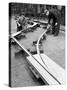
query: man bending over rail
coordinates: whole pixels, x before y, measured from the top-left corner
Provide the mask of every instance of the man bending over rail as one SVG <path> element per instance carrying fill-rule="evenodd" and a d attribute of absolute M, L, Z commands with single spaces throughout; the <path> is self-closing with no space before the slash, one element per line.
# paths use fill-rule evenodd
<path fill-rule="evenodd" d="M 60 11 L 57 8 L 53 8 L 48 11 L 47 9 L 46 14 L 48 18 L 48 23 L 49 23 L 50 27 L 47 31 L 46 33 L 51 32 L 51 34 L 53 34 L 54 36 L 58 36 L 59 33 L 59 30 L 60 30 L 60 18 L 61 18 L 61 14 L 60 14 Z M 52 30 L 51 29 L 52 29 Z M 50 31 L 51 30 L 51 31 Z"/>

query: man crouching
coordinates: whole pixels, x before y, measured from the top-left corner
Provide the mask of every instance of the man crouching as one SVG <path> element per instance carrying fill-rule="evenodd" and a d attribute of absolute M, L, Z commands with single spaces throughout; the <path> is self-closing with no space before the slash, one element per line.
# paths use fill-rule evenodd
<path fill-rule="evenodd" d="M 17 20 L 16 22 L 17 24 L 17 32 L 23 30 L 25 28 L 26 24 L 26 18 L 24 16 L 20 16 Z"/>

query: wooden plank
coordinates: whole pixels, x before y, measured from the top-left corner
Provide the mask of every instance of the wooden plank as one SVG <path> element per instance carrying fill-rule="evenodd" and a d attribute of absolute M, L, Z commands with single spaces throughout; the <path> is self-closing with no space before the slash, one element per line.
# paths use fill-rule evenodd
<path fill-rule="evenodd" d="M 41 54 L 41 55 L 47 66 L 49 70 L 61 83 L 61 84 L 65 84 L 65 70 L 59 65 L 52 60 L 46 55 L 45 54 Z"/>
<path fill-rule="evenodd" d="M 46 81 L 49 85 L 59 85 L 59 84 L 49 73 L 45 70 L 44 69 L 37 61 L 29 56 L 30 57 L 27 57 L 29 63 L 31 63 L 32 67 L 33 65 L 36 70 L 37 70 L 41 77 L 44 82 Z"/>
<path fill-rule="evenodd" d="M 65 84 L 65 70 L 62 68 L 52 60 L 50 58 L 43 54 L 41 54 L 41 55 L 48 67 L 47 69 L 49 73 L 50 72 L 56 79 L 57 77 L 57 79 L 61 84 Z M 34 55 L 34 56 L 38 61 L 39 62 L 42 64 L 40 66 L 34 59 L 29 56 L 27 58 L 30 63 L 36 68 L 41 76 L 41 79 L 42 77 L 45 83 L 45 79 L 48 83 L 48 84 L 53 85 L 54 84 L 58 84 L 56 80 L 50 76 L 50 74 L 45 71 L 41 66 L 42 65 L 46 68 L 44 64 L 38 54 Z"/>

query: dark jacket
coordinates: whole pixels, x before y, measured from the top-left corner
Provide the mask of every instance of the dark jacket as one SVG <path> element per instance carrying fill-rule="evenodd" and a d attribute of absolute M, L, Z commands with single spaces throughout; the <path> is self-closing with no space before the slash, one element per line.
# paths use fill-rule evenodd
<path fill-rule="evenodd" d="M 53 20 L 53 24 L 57 23 L 56 22 L 60 23 L 61 15 L 59 10 L 57 9 L 50 9 L 49 12 L 49 16 L 48 14 L 49 23 L 52 18 Z"/>

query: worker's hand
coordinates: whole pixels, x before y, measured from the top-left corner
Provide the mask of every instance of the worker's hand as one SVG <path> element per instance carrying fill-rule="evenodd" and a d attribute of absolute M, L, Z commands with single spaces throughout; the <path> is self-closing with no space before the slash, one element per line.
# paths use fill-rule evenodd
<path fill-rule="evenodd" d="M 18 21 L 15 22 L 18 24 L 19 27 L 20 25 L 18 22 Z"/>
<path fill-rule="evenodd" d="M 47 17 L 49 15 L 49 11 L 47 9 L 46 14 Z"/>
<path fill-rule="evenodd" d="M 59 24 L 56 22 L 55 25 L 56 26 Z"/>
<path fill-rule="evenodd" d="M 51 26 L 52 25 L 48 24 L 47 28 L 48 30 Z"/>

